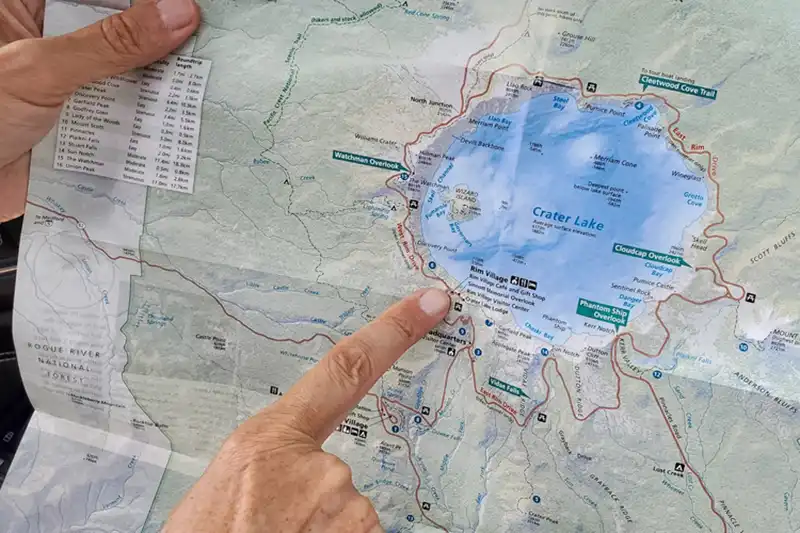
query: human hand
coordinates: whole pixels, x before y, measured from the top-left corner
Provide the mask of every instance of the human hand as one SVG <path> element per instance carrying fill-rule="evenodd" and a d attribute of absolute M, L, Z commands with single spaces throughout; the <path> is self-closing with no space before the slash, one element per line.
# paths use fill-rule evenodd
<path fill-rule="evenodd" d="M 198 26 L 200 18 L 199 9 L 193 0 L 142 0 L 126 11 L 70 34 L 49 38 L 40 38 L 44 4 L 44 0 L 3 0 L 0 4 L 0 222 L 23 214 L 26 197 L 31 148 L 43 138 L 57 122 L 63 103 L 82 85 L 146 65 L 168 54 L 186 40 Z"/>
<path fill-rule="evenodd" d="M 449 311 L 450 299 L 445 292 L 435 289 L 419 291 L 394 305 L 372 323 L 339 343 L 277 402 L 246 421 L 233 432 L 203 475 L 174 510 L 164 529 L 164 533 L 311 533 L 324 532 L 377 533 L 382 531 L 377 515 L 368 498 L 359 494 L 354 487 L 349 467 L 335 456 L 323 451 L 321 445 L 392 364 L 441 320 Z"/>

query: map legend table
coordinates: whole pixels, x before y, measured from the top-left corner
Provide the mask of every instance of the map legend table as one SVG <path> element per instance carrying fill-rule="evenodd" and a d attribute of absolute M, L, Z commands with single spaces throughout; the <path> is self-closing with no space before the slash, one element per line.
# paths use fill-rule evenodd
<path fill-rule="evenodd" d="M 191 194 L 193 190 L 200 126 L 202 102 L 211 65 L 210 61 L 189 57 L 171 55 L 144 68 L 87 85 L 76 92 L 65 105 L 60 118 L 54 162 L 54 169 L 81 172 Z"/>

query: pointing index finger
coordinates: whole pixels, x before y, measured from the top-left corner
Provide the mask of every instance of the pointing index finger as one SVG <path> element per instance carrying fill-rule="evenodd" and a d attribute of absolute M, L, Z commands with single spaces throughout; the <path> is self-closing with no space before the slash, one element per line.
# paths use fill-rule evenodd
<path fill-rule="evenodd" d="M 421 290 L 393 305 L 373 322 L 339 343 L 313 368 L 300 379 L 280 401 L 293 412 L 292 421 L 295 426 L 321 444 L 391 366 L 401 356 L 444 318 L 450 308 L 450 299 L 447 293 L 438 289 Z"/>

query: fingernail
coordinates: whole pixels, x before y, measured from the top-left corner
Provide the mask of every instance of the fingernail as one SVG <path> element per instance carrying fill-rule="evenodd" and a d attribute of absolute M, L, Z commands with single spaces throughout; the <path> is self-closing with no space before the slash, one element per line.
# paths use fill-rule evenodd
<path fill-rule="evenodd" d="M 449 310 L 450 303 L 450 299 L 447 293 L 438 289 L 429 289 L 419 298 L 419 306 L 424 313 L 430 316 L 435 316 L 443 314 L 445 311 Z"/>
<path fill-rule="evenodd" d="M 164 24 L 168 29 L 173 31 L 185 28 L 195 20 L 196 14 L 196 6 L 194 0 L 158 0 L 157 5 L 162 20 Z"/>

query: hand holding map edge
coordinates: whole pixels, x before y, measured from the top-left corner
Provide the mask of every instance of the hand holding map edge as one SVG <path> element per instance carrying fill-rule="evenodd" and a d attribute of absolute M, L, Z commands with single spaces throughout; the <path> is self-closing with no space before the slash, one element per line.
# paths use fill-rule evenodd
<path fill-rule="evenodd" d="M 165 528 L 165 533 L 192 532 L 237 533 L 269 531 L 275 533 L 346 531 L 350 533 L 375 533 L 383 531 L 370 500 L 356 492 L 349 467 L 337 457 L 322 450 L 320 446 L 396 360 L 444 318 L 450 306 L 450 297 L 438 288 L 419 291 L 392 306 L 376 320 L 352 336 L 341 341 L 276 403 L 244 422 L 228 439 L 205 473 L 174 510 Z"/>
<path fill-rule="evenodd" d="M 137 3 L 130 9 L 68 35 L 40 39 L 40 30 L 43 1 L 27 2 L 16 0 L 0 9 L 0 135 L 4 140 L 0 150 L 0 222 L 23 214 L 27 185 L 31 148 L 44 137 L 57 121 L 63 104 L 72 93 L 84 84 L 149 64 L 177 48 L 194 32 L 200 21 L 199 9 L 193 0 L 145 0 Z"/>

